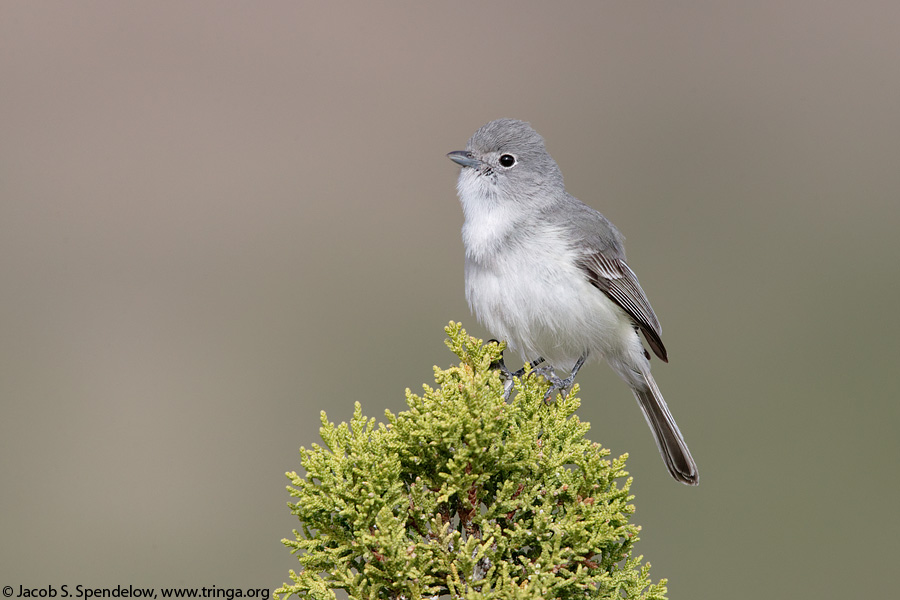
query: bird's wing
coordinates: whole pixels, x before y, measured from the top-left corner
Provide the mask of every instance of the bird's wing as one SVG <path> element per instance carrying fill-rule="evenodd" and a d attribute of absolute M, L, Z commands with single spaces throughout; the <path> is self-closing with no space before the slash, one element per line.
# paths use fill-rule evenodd
<path fill-rule="evenodd" d="M 630 315 L 642 332 L 654 353 L 664 362 L 668 362 L 666 350 L 661 339 L 661 326 L 635 274 L 622 259 L 607 256 L 600 252 L 593 252 L 586 255 L 579 261 L 579 265 L 585 272 L 590 282 Z"/>

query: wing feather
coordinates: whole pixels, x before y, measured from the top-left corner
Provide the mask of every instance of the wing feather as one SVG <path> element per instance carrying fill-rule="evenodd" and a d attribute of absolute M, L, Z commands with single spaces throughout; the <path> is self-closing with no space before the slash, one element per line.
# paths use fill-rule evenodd
<path fill-rule="evenodd" d="M 637 277 L 624 260 L 606 256 L 599 251 L 584 256 L 579 265 L 585 272 L 590 282 L 630 315 L 642 332 L 653 352 L 664 362 L 668 362 L 666 350 L 661 339 L 661 326 L 647 298 L 638 281 Z"/>

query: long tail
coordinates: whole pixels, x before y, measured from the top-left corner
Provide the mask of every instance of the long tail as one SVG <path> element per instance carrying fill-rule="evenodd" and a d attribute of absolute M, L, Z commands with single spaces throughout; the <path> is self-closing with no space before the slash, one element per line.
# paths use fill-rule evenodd
<path fill-rule="evenodd" d="M 647 390 L 632 390 L 650 427 L 661 455 L 670 473 L 676 480 L 689 485 L 699 485 L 699 475 L 697 467 L 674 419 L 671 414 L 655 381 L 648 371 L 644 376 L 648 386 Z"/>

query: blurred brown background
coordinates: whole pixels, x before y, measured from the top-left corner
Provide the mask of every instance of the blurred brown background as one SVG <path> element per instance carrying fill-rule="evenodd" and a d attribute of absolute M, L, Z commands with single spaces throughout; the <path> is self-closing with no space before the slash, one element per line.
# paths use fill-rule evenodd
<path fill-rule="evenodd" d="M 890 595 L 898 552 L 897 292 L 900 288 L 900 5 L 894 2 L 680 2 L 486 3 L 457 1 L 440 3 L 233 3 L 5 2 L 0 12 L 0 585 L 114 585 L 278 587 L 297 562 L 279 542 L 297 525 L 287 510 L 284 471 L 299 469 L 297 447 L 317 442 L 320 409 L 337 421 L 348 419 L 357 399 L 371 417 L 404 409 L 403 389 L 432 381 L 432 364 L 451 364 L 441 328 L 452 318 L 485 337 L 465 305 L 455 166 L 445 158 L 487 120 L 505 116 L 527 119 L 544 135 L 572 193 L 609 216 L 627 236 L 629 257 L 660 317 L 672 361 L 654 371 L 701 468 L 702 486 L 692 490 L 669 479 L 633 398 L 606 366 L 591 366 L 579 378 L 592 438 L 630 457 L 643 552 L 656 578 L 669 577 L 671 598 L 850 597 Z"/>

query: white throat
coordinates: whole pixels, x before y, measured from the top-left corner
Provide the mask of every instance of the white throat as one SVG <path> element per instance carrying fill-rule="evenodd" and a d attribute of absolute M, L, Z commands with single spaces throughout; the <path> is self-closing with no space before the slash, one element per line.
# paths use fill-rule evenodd
<path fill-rule="evenodd" d="M 498 190 L 490 178 L 478 174 L 471 169 L 462 169 L 458 180 L 457 187 L 465 219 L 462 231 L 463 240 L 468 258 L 478 261 L 483 260 L 486 255 L 497 250 L 515 229 L 521 217 L 517 215 L 516 204 L 498 196 Z"/>

